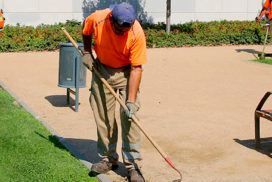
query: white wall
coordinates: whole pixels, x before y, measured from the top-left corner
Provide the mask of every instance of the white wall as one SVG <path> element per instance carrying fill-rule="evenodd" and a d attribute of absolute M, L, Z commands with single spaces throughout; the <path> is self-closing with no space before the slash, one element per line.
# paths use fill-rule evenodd
<path fill-rule="evenodd" d="M 67 20 L 75 19 L 81 21 L 84 19 L 83 10 L 82 11 L 84 1 L 91 1 L 89 0 L 0 0 L 0 9 L 4 9 L 4 15 L 6 19 L 6 24 L 15 25 L 19 23 L 22 25 L 33 25 L 35 26 L 41 24 L 52 24 L 60 22 L 64 22 Z M 262 7 L 263 0 L 172 0 L 171 4 L 172 8 L 171 23 L 177 24 L 178 23 L 183 23 L 193 21 L 197 21 L 228 20 L 253 20 L 256 16 L 258 12 Z M 166 0 L 138 0 L 141 4 L 148 17 L 152 19 L 154 23 L 165 22 L 166 8 Z M 114 2 L 114 0 L 109 0 L 109 2 Z M 95 0 L 93 2 L 97 2 L 100 0 Z M 128 1 L 130 0 L 123 0 Z"/>
<path fill-rule="evenodd" d="M 227 20 L 254 20 L 258 13 L 262 8 L 262 4 L 264 0 L 172 0 L 171 3 L 172 8 L 171 9 L 172 14 L 171 15 L 171 22 L 176 24 L 177 23 L 183 23 L 193 21 L 203 21 L 222 20 L 226 19 Z M 148 13 L 148 15 L 153 17 L 154 22 L 165 22 L 165 18 L 166 0 L 147 0 L 145 9 Z"/>
<path fill-rule="evenodd" d="M 35 26 L 41 24 L 52 24 L 60 22 L 66 22 L 66 20 L 75 19 L 80 21 L 83 19 L 82 10 L 82 4 L 83 0 L 0 0 L 0 9 L 3 9 L 4 13 L 4 17 L 6 18 L 6 24 L 15 25 L 18 23 L 22 25 L 33 25 Z"/>

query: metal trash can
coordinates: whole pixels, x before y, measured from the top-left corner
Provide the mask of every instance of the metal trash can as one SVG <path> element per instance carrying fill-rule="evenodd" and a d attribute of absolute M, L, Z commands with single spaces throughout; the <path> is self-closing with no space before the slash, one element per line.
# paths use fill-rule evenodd
<path fill-rule="evenodd" d="M 58 86 L 61 87 L 67 88 L 67 102 L 69 105 L 70 97 L 70 93 L 74 94 L 76 96 L 75 110 L 77 113 L 78 109 L 78 102 L 79 88 L 83 88 L 86 87 L 86 68 L 82 63 L 82 61 L 81 56 L 73 45 L 72 43 L 60 43 L 59 64 L 59 79 Z M 80 43 L 78 45 L 80 49 L 83 49 L 83 45 L 84 44 Z M 70 88 L 75 88 L 75 91 L 74 91 Z"/>
<path fill-rule="evenodd" d="M 66 88 L 75 88 L 77 87 L 82 88 L 86 87 L 86 68 L 82 63 L 81 56 L 71 43 L 62 43 L 60 44 L 59 65 L 59 81 L 58 86 Z M 83 44 L 79 43 L 81 44 L 78 44 L 79 48 L 83 49 Z"/>

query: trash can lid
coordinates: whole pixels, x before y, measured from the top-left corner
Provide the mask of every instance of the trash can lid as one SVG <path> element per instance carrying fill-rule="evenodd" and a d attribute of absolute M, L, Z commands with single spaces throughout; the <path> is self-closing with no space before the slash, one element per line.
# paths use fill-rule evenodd
<path fill-rule="evenodd" d="M 73 44 L 71 43 L 60 43 L 60 45 L 59 43 L 60 47 L 73 47 Z M 76 44 L 80 47 L 83 47 L 83 43 L 78 43 Z"/>

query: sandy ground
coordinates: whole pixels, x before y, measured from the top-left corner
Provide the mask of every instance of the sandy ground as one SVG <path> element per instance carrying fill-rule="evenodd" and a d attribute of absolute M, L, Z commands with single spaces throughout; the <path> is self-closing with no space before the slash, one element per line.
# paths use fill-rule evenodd
<path fill-rule="evenodd" d="M 153 49 L 148 50 L 148 62 L 144 67 L 143 77 L 141 85 L 141 98 L 142 108 L 139 114 L 143 126 L 168 155 L 177 168 L 181 170 L 185 181 L 199 182 L 204 181 L 244 181 L 251 182 L 272 180 L 272 160 L 270 156 L 272 149 L 272 125 L 268 120 L 261 119 L 261 137 L 264 138 L 263 149 L 259 151 L 255 150 L 254 137 L 254 111 L 260 99 L 272 86 L 272 66 L 249 61 L 251 59 L 255 59 L 257 53 L 262 50 L 262 46 L 228 46 L 226 47 L 208 47 Z M 96 150 L 96 127 L 88 100 L 91 74 L 87 73 L 87 87 L 80 89 L 80 101 L 79 112 L 75 112 L 66 103 L 66 89 L 58 87 L 59 52 L 38 52 L 34 53 L 0 53 L 0 80 L 6 85 L 54 129 L 92 162 L 98 161 Z M 161 157 L 148 141 L 143 137 L 142 153 L 143 157 L 143 172 L 148 182 L 163 182 L 177 179 L 178 175 Z M 113 181 L 125 181 L 125 174 L 121 165 L 120 170 L 107 173 Z M 265 107 L 269 108 L 272 104 L 266 104 Z M 271 52 L 272 48 L 265 49 Z"/>

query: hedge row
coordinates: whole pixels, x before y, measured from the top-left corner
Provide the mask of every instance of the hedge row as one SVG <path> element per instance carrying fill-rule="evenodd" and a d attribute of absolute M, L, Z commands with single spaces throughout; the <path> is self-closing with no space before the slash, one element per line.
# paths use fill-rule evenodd
<path fill-rule="evenodd" d="M 264 41 L 266 28 L 253 21 L 214 21 L 212 22 L 194 22 L 182 24 L 172 25 L 170 34 L 165 33 L 165 24 L 142 24 L 146 35 L 147 43 L 147 47 L 172 47 L 195 46 L 210 46 L 221 45 L 256 44 L 260 44 Z M 81 32 L 82 26 L 81 22 L 73 20 L 71 21 L 67 21 L 65 24 L 61 23 L 53 25 L 40 25 L 35 28 L 31 26 L 20 26 L 19 24 L 16 26 L 6 26 L 0 35 L 0 52 L 31 51 L 35 50 L 39 51 L 44 50 L 55 50 L 59 48 L 59 43 L 64 42 L 68 42 L 68 40 L 61 30 L 60 28 L 64 26 L 74 39 L 78 42 L 82 42 Z M 267 42 L 271 42 L 270 35 Z"/>

